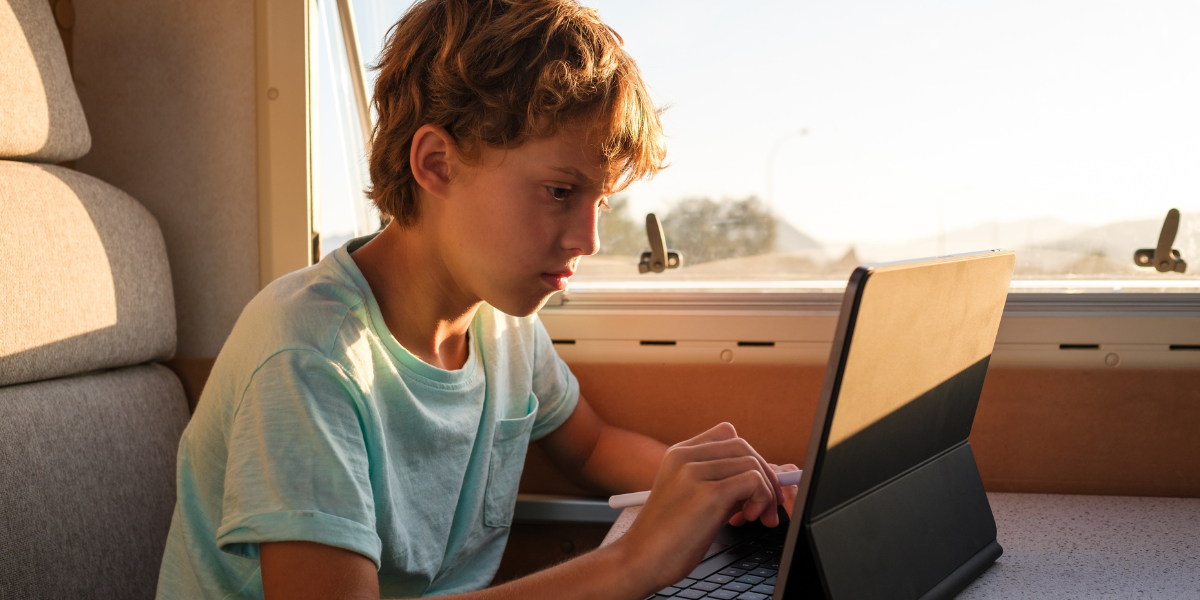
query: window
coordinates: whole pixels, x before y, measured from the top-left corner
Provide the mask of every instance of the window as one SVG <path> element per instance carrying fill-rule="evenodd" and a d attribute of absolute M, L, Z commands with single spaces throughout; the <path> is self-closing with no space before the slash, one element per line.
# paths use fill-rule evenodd
<path fill-rule="evenodd" d="M 353 71 L 362 69 L 359 57 L 347 45 L 337 0 L 315 0 L 317 45 L 313 58 L 317 82 L 313 114 L 313 133 L 314 211 L 317 216 L 320 255 L 328 254 L 350 239 L 376 231 L 380 225 L 380 216 L 365 195 L 369 182 L 361 109 L 356 93 Z"/>
<path fill-rule="evenodd" d="M 626 292 L 839 292 L 854 265 L 1002 247 L 1019 252 L 1013 292 L 1200 292 L 1200 114 L 1200 37 L 1200 9 L 1186 1 L 932 2 L 701 2 L 677 0 L 588 0 L 623 37 L 663 107 L 671 166 L 653 181 L 636 183 L 612 199 L 613 210 L 601 218 L 601 253 L 584 261 L 567 294 Z M 365 233 L 375 223 L 361 206 L 366 172 L 351 118 L 353 103 L 338 65 L 347 65 L 333 0 L 320 0 L 323 74 L 320 99 L 320 176 L 323 252 L 351 234 Z M 375 61 L 387 30 L 410 4 L 407 0 L 350 0 L 365 62 Z M 1185 273 L 1163 273 L 1133 264 L 1134 250 L 1155 247 L 1168 210 L 1183 213 L 1173 247 L 1195 264 Z M 643 215 L 653 210 L 662 220 L 669 247 L 682 251 L 684 267 L 659 274 L 638 275 L 638 257 L 647 246 Z"/>
<path fill-rule="evenodd" d="M 1186 258 L 1200 259 L 1200 115 L 1193 109 L 1200 100 L 1200 41 L 1190 33 L 1200 27 L 1200 11 L 1190 2 L 1037 2 L 931 3 L 762 1 L 753 3 L 595 0 L 607 22 L 622 34 L 663 106 L 672 166 L 652 181 L 631 185 L 606 217 L 602 256 L 584 263 L 571 290 L 703 287 L 719 281 L 742 289 L 770 281 L 770 288 L 828 289 L 860 262 L 879 262 L 1003 247 L 1019 251 L 1013 291 L 1200 291 L 1200 266 L 1184 274 L 1134 266 L 1133 251 L 1155 246 L 1169 208 L 1182 210 L 1175 246 Z M 669 245 L 683 251 L 685 268 L 656 275 L 637 275 L 636 262 L 645 238 L 640 215 L 653 210 L 661 216 Z"/>

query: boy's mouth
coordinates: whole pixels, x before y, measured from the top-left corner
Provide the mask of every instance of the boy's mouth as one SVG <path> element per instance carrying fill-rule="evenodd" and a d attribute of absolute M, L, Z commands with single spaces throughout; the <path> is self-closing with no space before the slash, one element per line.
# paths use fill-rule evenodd
<path fill-rule="evenodd" d="M 551 288 L 558 291 L 564 291 L 567 287 L 568 280 L 574 273 L 574 269 L 569 268 L 553 273 L 543 273 L 540 278 Z"/>

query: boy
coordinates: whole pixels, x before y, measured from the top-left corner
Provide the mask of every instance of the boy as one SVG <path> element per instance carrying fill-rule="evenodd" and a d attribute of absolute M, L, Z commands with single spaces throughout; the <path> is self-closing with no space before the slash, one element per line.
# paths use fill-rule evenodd
<path fill-rule="evenodd" d="M 569 0 L 426 0 L 415 5 L 395 27 L 383 56 L 375 97 L 379 120 L 370 159 L 373 201 L 392 221 L 377 235 L 353 240 L 314 266 L 274 281 L 248 305 L 222 351 L 179 448 L 177 505 L 160 574 L 159 598 L 385 598 L 459 594 L 467 598 L 641 598 L 682 578 L 699 561 L 723 521 L 760 518 L 773 527 L 783 495 L 773 471 L 726 423 L 669 449 L 649 438 L 606 425 L 592 410 L 534 314 L 554 291 L 564 289 L 580 258 L 597 251 L 596 220 L 608 194 L 659 169 L 665 155 L 658 118 L 634 64 L 596 13 Z M 610 493 L 654 489 L 634 528 L 617 543 L 524 579 L 487 590 L 506 542 L 526 445 L 536 439 L 560 468 L 579 484 Z"/>

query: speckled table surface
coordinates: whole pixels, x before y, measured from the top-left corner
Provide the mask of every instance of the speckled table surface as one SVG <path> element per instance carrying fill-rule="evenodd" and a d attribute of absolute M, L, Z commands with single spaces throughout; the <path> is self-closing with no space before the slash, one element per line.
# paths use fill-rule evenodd
<path fill-rule="evenodd" d="M 957 597 L 968 600 L 996 600 L 1049 598 L 1110 599 L 1177 599 L 1200 600 L 1200 499 L 1024 494 L 988 494 L 997 524 L 999 542 L 1005 551 L 1001 558 Z M 611 530 L 605 544 L 620 536 L 633 521 L 638 509 L 626 509 Z"/>
<path fill-rule="evenodd" d="M 1022 494 L 988 494 L 998 527 L 998 540 L 1005 554 L 985 573 L 958 596 L 962 599 L 1057 598 L 1125 598 L 1200 599 L 1200 499 Z"/>

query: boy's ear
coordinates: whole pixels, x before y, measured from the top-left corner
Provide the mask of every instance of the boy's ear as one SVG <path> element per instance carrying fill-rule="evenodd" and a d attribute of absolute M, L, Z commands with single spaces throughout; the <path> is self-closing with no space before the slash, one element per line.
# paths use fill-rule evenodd
<path fill-rule="evenodd" d="M 414 178 L 419 185 L 435 197 L 445 197 L 451 176 L 451 164 L 456 160 L 457 148 L 453 138 L 443 128 L 427 124 L 419 128 L 414 135 L 410 151 L 410 163 Z"/>

